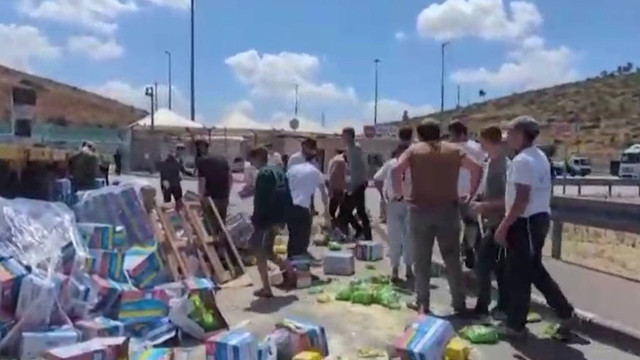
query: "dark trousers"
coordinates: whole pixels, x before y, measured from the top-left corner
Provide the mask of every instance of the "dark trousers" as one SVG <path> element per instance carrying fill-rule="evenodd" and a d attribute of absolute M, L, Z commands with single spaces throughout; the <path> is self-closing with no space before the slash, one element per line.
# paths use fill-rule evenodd
<path fill-rule="evenodd" d="M 489 226 L 485 228 L 485 233 L 481 240 L 477 243 L 476 249 L 477 263 L 475 269 L 478 282 L 478 295 L 476 305 L 476 312 L 483 313 L 488 313 L 491 300 L 491 286 L 492 274 L 495 274 L 498 287 L 498 294 L 497 309 L 506 312 L 507 307 L 508 289 L 505 282 L 505 274 L 506 252 L 502 247 L 495 243 L 494 238 L 495 227 Z"/>
<path fill-rule="evenodd" d="M 532 283 L 542 293 L 548 304 L 556 313 L 560 319 L 566 319 L 571 317 L 574 309 L 564 295 L 559 287 L 546 270 L 542 262 L 542 250 L 550 225 L 550 216 L 546 213 L 539 213 L 526 218 L 520 218 L 509 227 L 507 234 L 508 247 L 506 264 L 507 280 L 509 291 L 507 317 L 508 315 L 507 325 L 513 329 L 518 330 L 524 329 L 530 304 L 531 290 Z"/>
<path fill-rule="evenodd" d="M 212 200 L 217 209 L 222 220 L 223 224 L 220 224 L 211 207 L 207 204 L 203 208 L 203 217 L 204 223 L 210 236 L 217 235 L 222 233 L 222 225 L 226 224 L 227 215 L 229 203 L 229 198 L 213 198 Z"/>
<path fill-rule="evenodd" d="M 358 233 L 362 232 L 366 240 L 372 239 L 372 234 L 370 222 L 366 209 L 365 200 L 365 192 L 367 188 L 367 184 L 363 184 L 350 193 L 345 196 L 343 204 L 340 208 L 339 217 L 339 221 L 341 229 L 345 234 L 348 234 L 348 227 L 350 223 Z M 354 209 L 355 209 L 357 216 L 360 221 L 361 225 L 356 220 L 353 215 Z"/>
<path fill-rule="evenodd" d="M 338 210 L 342 202 L 344 196 L 344 192 L 341 190 L 332 190 L 330 195 L 329 204 L 329 214 L 332 221 L 335 223 Z"/>
<path fill-rule="evenodd" d="M 312 216 L 309 209 L 301 206 L 293 205 L 290 210 L 287 225 L 289 233 L 289 239 L 287 249 L 287 256 L 290 258 L 294 256 L 304 255 L 307 254 L 310 242 L 312 222 Z"/>
<path fill-rule="evenodd" d="M 102 174 L 105 179 L 105 182 L 108 187 L 109 183 L 109 166 L 101 166 L 99 167 Z"/>

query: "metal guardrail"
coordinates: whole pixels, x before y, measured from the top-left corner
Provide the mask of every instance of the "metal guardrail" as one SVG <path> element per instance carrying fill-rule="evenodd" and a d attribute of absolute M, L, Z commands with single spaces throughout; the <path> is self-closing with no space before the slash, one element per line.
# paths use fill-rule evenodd
<path fill-rule="evenodd" d="M 620 178 L 609 179 L 603 178 L 554 178 L 554 185 L 569 186 L 576 186 L 578 189 L 578 195 L 582 195 L 582 186 L 598 186 L 607 187 L 609 196 L 613 195 L 612 194 L 612 190 L 614 186 L 634 186 L 638 187 L 638 196 L 640 196 L 640 180 L 636 179 Z"/>
<path fill-rule="evenodd" d="M 561 259 L 563 225 L 567 223 L 598 228 L 607 230 L 620 231 L 636 234 L 640 234 L 640 204 L 614 202 L 601 200 L 583 199 L 573 197 L 555 196 L 552 200 L 552 257 L 556 259 Z"/>

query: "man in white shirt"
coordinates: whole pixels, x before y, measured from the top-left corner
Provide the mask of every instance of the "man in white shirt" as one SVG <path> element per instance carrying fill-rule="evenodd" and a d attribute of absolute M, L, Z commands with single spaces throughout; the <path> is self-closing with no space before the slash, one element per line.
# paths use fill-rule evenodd
<path fill-rule="evenodd" d="M 464 225 L 462 243 L 462 250 L 466 266 L 473 269 L 475 262 L 475 255 L 473 249 L 475 245 L 480 239 L 479 228 L 476 218 L 470 214 L 468 206 L 460 205 L 461 217 Z M 479 143 L 469 139 L 467 126 L 459 120 L 455 120 L 448 125 L 448 129 L 450 141 L 460 146 L 467 155 L 478 164 L 482 165 L 486 156 Z M 458 193 L 462 204 L 467 204 L 471 185 L 471 176 L 469 170 L 461 168 L 458 177 Z"/>
<path fill-rule="evenodd" d="M 392 154 L 392 158 L 386 162 L 374 176 L 374 181 L 382 184 L 380 191 L 387 207 L 387 232 L 389 241 L 390 255 L 390 259 L 392 267 L 392 282 L 399 282 L 399 268 L 401 256 L 404 260 L 406 279 L 410 282 L 413 278 L 413 261 L 411 247 L 411 240 L 409 234 L 409 206 L 405 199 L 410 194 L 411 178 L 406 172 L 403 178 L 403 196 L 399 197 L 395 196 L 392 185 L 391 169 L 396 165 L 398 157 L 409 147 L 409 144 L 403 143 L 396 148 Z"/>
<path fill-rule="evenodd" d="M 266 165 L 273 166 L 279 166 L 284 169 L 284 164 L 281 155 L 277 152 L 273 150 L 273 145 L 271 144 L 266 144 L 265 147 L 268 151 L 268 164 Z"/>
<path fill-rule="evenodd" d="M 511 121 L 507 137 L 507 141 L 510 147 L 517 152 L 507 171 L 505 206 L 506 213 L 495 233 L 495 241 L 508 248 L 506 264 L 507 283 L 509 287 L 509 296 L 506 326 L 502 329 L 507 336 L 526 336 L 526 320 L 529 309 L 532 283 L 543 294 L 551 309 L 552 307 L 561 321 L 559 335 L 566 334 L 573 318 L 574 309 L 545 268 L 542 262 L 542 250 L 550 225 L 550 202 L 552 194 L 552 184 L 549 164 L 546 155 L 534 144 L 539 132 L 539 125 L 531 116 L 521 116 Z"/>
<path fill-rule="evenodd" d="M 311 201 L 316 189 L 320 189 L 322 201 L 325 213 L 328 214 L 328 198 L 326 189 L 324 176 L 312 162 L 317 154 L 317 145 L 315 139 L 306 139 L 301 152 L 306 162 L 289 167 L 287 174 L 293 205 L 288 218 L 289 239 L 288 246 L 288 257 L 308 254 L 308 248 L 310 241 L 312 224 Z"/>

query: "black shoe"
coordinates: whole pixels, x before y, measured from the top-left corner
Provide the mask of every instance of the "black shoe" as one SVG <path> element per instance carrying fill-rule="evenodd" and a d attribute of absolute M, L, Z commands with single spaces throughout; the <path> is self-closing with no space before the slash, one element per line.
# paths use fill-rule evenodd
<path fill-rule="evenodd" d="M 463 255 L 465 267 L 470 270 L 472 270 L 475 266 L 475 254 L 473 249 L 469 247 L 468 247 L 463 250 Z"/>

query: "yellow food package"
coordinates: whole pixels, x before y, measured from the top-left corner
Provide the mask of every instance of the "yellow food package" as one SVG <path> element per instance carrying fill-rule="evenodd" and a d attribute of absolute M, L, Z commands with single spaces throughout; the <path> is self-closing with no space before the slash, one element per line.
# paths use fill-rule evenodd
<path fill-rule="evenodd" d="M 322 360 L 322 356 L 317 352 L 309 351 L 305 351 L 298 354 L 293 357 L 293 360 Z"/>
<path fill-rule="evenodd" d="M 287 252 L 287 246 L 285 245 L 275 245 L 273 249 L 274 253 L 278 255 L 285 255 Z"/>
<path fill-rule="evenodd" d="M 458 337 L 454 337 L 447 345 L 445 349 L 445 360 L 468 360 L 470 355 L 471 349 L 467 342 L 462 339 Z"/>

